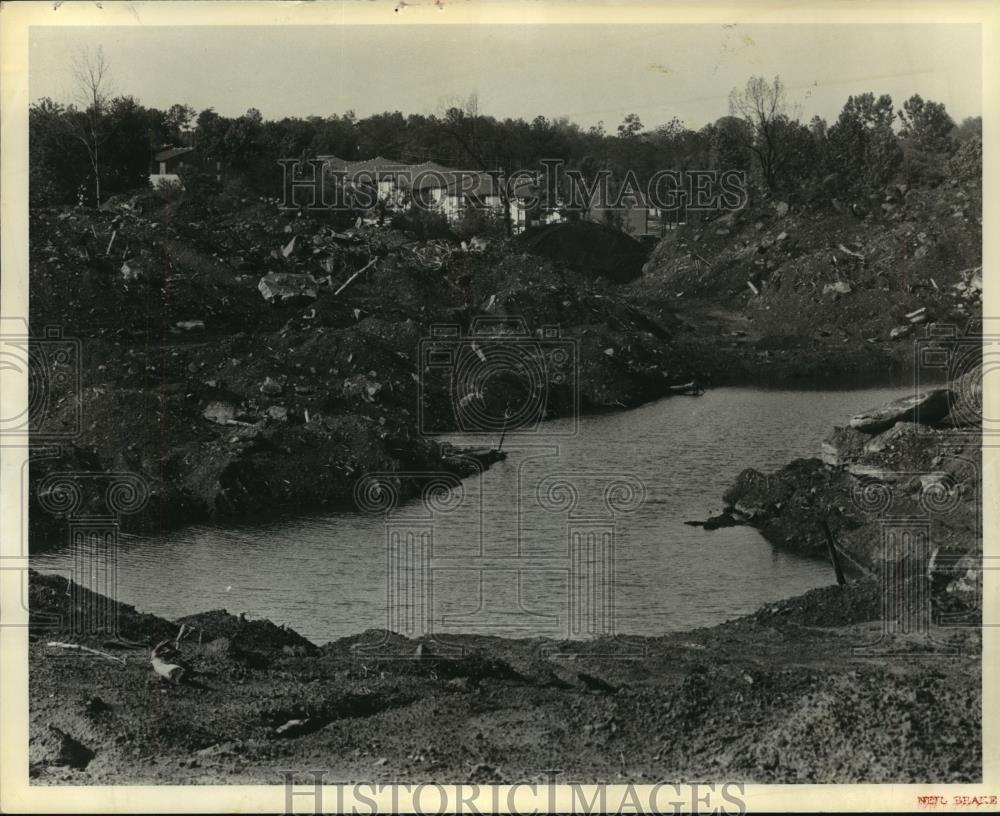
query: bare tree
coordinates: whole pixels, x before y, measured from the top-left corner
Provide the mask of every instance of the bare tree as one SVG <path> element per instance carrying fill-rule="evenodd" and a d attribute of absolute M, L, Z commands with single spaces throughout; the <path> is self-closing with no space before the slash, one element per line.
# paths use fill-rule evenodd
<path fill-rule="evenodd" d="M 765 184 L 769 190 L 773 190 L 779 164 L 781 160 L 780 143 L 780 130 L 782 122 L 787 116 L 787 109 L 784 85 L 777 75 L 771 83 L 762 77 L 752 76 L 748 81 L 744 90 L 733 89 L 729 98 L 730 115 L 741 117 L 748 125 L 752 138 L 748 145 L 758 159 Z"/>
<path fill-rule="evenodd" d="M 99 46 L 96 50 L 86 49 L 79 51 L 73 61 L 72 69 L 77 98 L 81 106 L 81 113 L 76 119 L 73 135 L 86 149 L 94 179 L 95 205 L 101 206 L 101 148 L 110 135 L 106 127 L 107 111 L 112 92 L 109 74 L 109 65 L 102 50 Z"/>
<path fill-rule="evenodd" d="M 490 140 L 486 121 L 479 111 L 478 93 L 473 92 L 465 101 L 455 101 L 445 110 L 441 120 L 444 131 L 458 144 L 464 154 L 482 171 L 495 171 L 492 184 L 496 185 L 502 209 L 505 231 L 508 236 L 513 235 L 513 229 L 508 181 L 511 170 L 511 162 L 502 146 L 496 143 L 496 139 Z M 494 160 L 490 161 L 491 154 Z"/>

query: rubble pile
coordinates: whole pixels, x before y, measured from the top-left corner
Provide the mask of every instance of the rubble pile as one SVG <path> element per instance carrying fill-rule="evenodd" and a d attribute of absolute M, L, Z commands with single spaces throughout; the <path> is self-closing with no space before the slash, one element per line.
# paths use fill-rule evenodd
<path fill-rule="evenodd" d="M 65 208 L 31 211 L 31 324 L 61 326 L 65 335 L 83 340 L 79 392 L 68 396 L 54 369 L 31 374 L 52 381 L 49 421 L 66 428 L 83 416 L 81 432 L 57 459 L 37 460 L 31 477 L 86 462 L 88 470 L 118 469 L 141 474 L 151 487 L 148 508 L 126 523 L 156 527 L 249 512 L 274 513 L 351 504 L 353 483 L 365 471 L 470 467 L 429 435 L 468 428 L 467 416 L 492 418 L 487 427 L 497 437 L 508 413 L 527 403 L 527 424 L 574 412 L 629 407 L 669 394 L 694 393 L 713 383 L 842 374 L 857 382 L 865 375 L 912 370 L 913 342 L 904 342 L 980 313 L 982 284 L 978 199 L 962 185 L 927 190 L 893 188 L 885 193 L 890 208 L 812 207 L 760 201 L 712 220 L 693 220 L 663 237 L 638 280 L 621 283 L 642 248 L 625 235 L 591 224 L 555 224 L 508 240 L 418 238 L 416 233 L 343 214 L 282 211 L 275 199 L 227 194 L 206 205 L 145 192 L 111 199 L 99 212 Z M 460 354 L 476 354 L 472 380 L 424 356 L 443 331 Z M 33 513 L 36 540 L 58 540 L 61 528 L 49 513 Z M 485 432 L 483 446 L 497 443 Z"/>
<path fill-rule="evenodd" d="M 524 377 L 545 392 L 530 422 L 581 410 L 632 405 L 663 395 L 692 373 L 674 358 L 669 327 L 616 294 L 613 286 L 539 257 L 516 254 L 505 241 L 418 240 L 404 231 L 359 220 L 344 224 L 304 212 L 283 212 L 272 200 L 247 197 L 223 209 L 199 208 L 145 194 L 111 200 L 99 211 L 42 209 L 31 212 L 32 324 L 60 324 L 67 335 L 84 340 L 79 392 L 51 406 L 56 424 L 84 416 L 82 432 L 61 456 L 33 466 L 32 479 L 85 459 L 92 470 L 119 469 L 142 475 L 151 495 L 143 512 L 124 520 L 126 526 L 157 528 L 207 518 L 352 506 L 354 482 L 367 471 L 456 469 L 466 473 L 470 465 L 427 434 L 465 429 L 455 408 L 463 398 L 480 399 L 454 380 L 454 371 L 426 366 L 420 349 L 439 327 L 448 326 L 461 346 L 476 318 L 515 317 L 525 328 L 520 336 L 493 338 L 542 373 L 516 369 L 494 379 L 478 411 L 501 417 L 508 403 L 525 400 Z M 62 521 L 43 511 L 33 494 L 35 541 L 59 543 Z M 556 343 L 569 343 L 572 351 L 559 366 L 545 365 Z"/>
<path fill-rule="evenodd" d="M 890 569 L 895 560 L 882 550 L 886 540 L 882 529 L 896 518 L 926 523 L 932 551 L 924 553 L 916 574 L 929 573 L 936 591 L 934 601 L 940 610 L 978 613 L 981 589 L 982 505 L 981 444 L 981 370 L 976 366 L 943 387 L 910 395 L 851 417 L 843 426 L 835 427 L 822 443 L 818 458 L 794 461 L 776 473 L 766 475 L 751 469 L 743 472 L 724 497 L 729 515 L 756 527 L 774 544 L 811 555 L 824 555 L 828 545 L 823 524 L 832 531 L 839 552 L 861 573 Z"/>
<path fill-rule="evenodd" d="M 647 252 L 640 243 L 623 232 L 608 226 L 586 221 L 577 221 L 545 225 L 529 229 L 517 237 L 514 242 L 516 250 L 547 258 L 577 271 L 589 277 L 599 276 L 616 283 L 626 283 L 640 276 Z"/>
<path fill-rule="evenodd" d="M 632 286 L 635 298 L 652 309 L 662 302 L 676 306 L 707 301 L 745 319 L 743 341 L 734 346 L 742 366 L 800 363 L 808 370 L 807 358 L 823 357 L 827 368 L 849 370 L 903 367 L 909 349 L 898 341 L 914 337 L 918 328 L 965 324 L 979 312 L 981 287 L 981 191 L 954 181 L 936 188 L 920 189 L 894 185 L 885 190 L 883 206 L 852 206 L 835 200 L 827 206 L 790 205 L 786 202 L 755 201 L 739 211 L 716 217 L 695 218 L 664 236 L 645 265 L 643 278 Z M 723 324 L 719 330 L 727 335 L 731 329 Z"/>

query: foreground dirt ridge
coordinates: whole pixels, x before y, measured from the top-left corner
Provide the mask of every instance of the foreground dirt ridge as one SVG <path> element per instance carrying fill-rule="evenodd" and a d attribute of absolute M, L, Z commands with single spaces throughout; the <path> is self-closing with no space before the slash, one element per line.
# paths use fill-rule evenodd
<path fill-rule="evenodd" d="M 170 622 L 117 604 L 119 639 L 100 633 L 74 638 L 66 628 L 74 603 L 95 603 L 87 592 L 71 592 L 63 578 L 31 574 L 30 769 L 36 784 L 282 783 L 281 768 L 325 768 L 329 781 L 546 782 L 542 769 L 558 769 L 559 781 L 651 783 L 666 780 L 789 782 L 960 782 L 981 778 L 979 630 L 953 627 L 928 638 L 894 635 L 879 621 L 880 591 L 870 580 L 818 590 L 717 627 L 659 637 L 565 643 L 470 636 L 449 637 L 447 641 L 411 640 L 378 629 L 317 647 L 288 629 L 215 611 Z M 177 685 L 155 672 L 149 648 L 164 641 L 177 646 L 160 647 L 161 662 L 185 667 Z"/>

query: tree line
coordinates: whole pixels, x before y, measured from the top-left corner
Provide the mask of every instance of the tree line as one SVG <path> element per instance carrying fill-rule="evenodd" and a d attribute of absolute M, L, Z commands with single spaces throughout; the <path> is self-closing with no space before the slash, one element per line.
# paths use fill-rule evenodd
<path fill-rule="evenodd" d="M 743 88 L 732 89 L 727 114 L 695 131 L 676 119 L 650 129 L 632 112 L 610 133 L 602 122 L 586 129 L 564 117 L 499 118 L 481 113 L 475 96 L 447 105 L 437 114 L 405 114 L 396 110 L 359 118 L 352 110 L 329 115 L 265 120 L 256 108 L 236 117 L 224 117 L 211 108 L 199 112 L 181 103 L 164 110 L 144 106 L 132 96 L 112 94 L 108 64 L 99 50 L 79 57 L 74 70 L 79 100 L 67 105 L 45 98 L 32 105 L 29 112 L 30 190 L 32 205 L 79 203 L 94 206 L 109 196 L 147 185 L 154 152 L 167 146 L 194 146 L 200 158 L 219 163 L 226 177 L 240 177 L 251 189 L 266 195 L 278 195 L 283 181 L 278 160 L 333 155 L 351 161 L 380 155 L 410 163 L 430 161 L 460 169 L 509 171 L 539 169 L 542 159 L 556 159 L 586 175 L 610 169 L 612 179 L 622 179 L 630 170 L 641 184 L 659 170 L 742 170 L 754 190 L 792 200 L 869 195 L 896 179 L 912 184 L 936 184 L 956 175 L 973 181 L 981 175 L 981 116 L 955 123 L 942 104 L 914 94 L 897 109 L 889 94 L 850 95 L 835 122 L 815 117 L 804 123 L 789 101 L 781 78 L 751 77 Z"/>

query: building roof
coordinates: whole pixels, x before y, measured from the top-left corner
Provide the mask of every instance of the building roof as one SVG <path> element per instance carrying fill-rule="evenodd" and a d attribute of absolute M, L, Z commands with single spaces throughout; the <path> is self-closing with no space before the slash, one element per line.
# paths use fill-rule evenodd
<path fill-rule="evenodd" d="M 457 175 L 455 179 L 448 187 L 448 194 L 454 196 L 463 194 L 467 195 L 484 196 L 499 195 L 500 186 L 495 176 L 482 172 L 470 173 L 466 170 L 464 179 Z M 519 177 L 513 185 L 511 193 L 514 197 L 523 198 L 537 197 L 541 191 L 537 183 L 530 179 Z M 474 175 L 471 185 L 468 179 L 469 175 Z"/>
<path fill-rule="evenodd" d="M 434 171 L 444 173 L 451 173 L 456 171 L 454 169 L 439 164 L 433 161 L 427 161 L 416 165 L 412 165 L 413 168 L 424 171 Z"/>
<path fill-rule="evenodd" d="M 462 195 L 474 195 L 479 196 L 496 194 L 497 186 L 495 182 L 495 178 L 485 173 L 472 172 L 466 172 L 461 174 L 456 174 L 453 181 L 448 184 L 448 194 L 453 196 Z"/>
<path fill-rule="evenodd" d="M 326 162 L 329 169 L 335 171 L 344 171 L 348 163 L 343 159 L 331 154 L 329 155 L 317 155 L 316 159 Z"/>
<path fill-rule="evenodd" d="M 406 170 L 413 166 L 380 156 L 375 157 L 375 158 L 346 163 L 346 168 L 348 172 L 359 172 L 364 171 L 373 172 L 377 174 Z"/>
<path fill-rule="evenodd" d="M 171 159 L 191 152 L 196 149 L 193 147 L 173 147 L 169 148 L 166 148 L 154 154 L 154 160 L 158 162 L 166 161 Z"/>
<path fill-rule="evenodd" d="M 345 173 L 347 183 L 356 182 L 360 174 L 363 182 L 371 182 L 377 179 L 393 179 L 401 187 L 413 190 L 446 189 L 449 196 L 463 195 L 486 196 L 499 195 L 499 189 L 495 177 L 483 171 L 460 170 L 429 161 L 416 164 L 408 164 L 379 156 L 371 159 L 349 162 L 332 155 L 325 155 L 316 157 L 326 161 L 331 170 Z M 538 194 L 538 187 L 533 181 L 521 178 L 515 185 L 513 194 L 519 197 L 530 197 Z"/>

